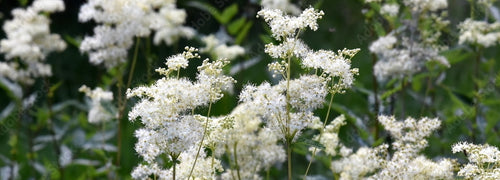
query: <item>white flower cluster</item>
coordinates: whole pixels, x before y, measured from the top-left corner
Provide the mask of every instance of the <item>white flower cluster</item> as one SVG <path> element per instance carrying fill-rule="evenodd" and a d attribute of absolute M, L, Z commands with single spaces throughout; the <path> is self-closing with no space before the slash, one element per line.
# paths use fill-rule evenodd
<path fill-rule="evenodd" d="M 289 13 L 295 15 L 297 15 L 301 13 L 301 9 L 297 6 L 296 5 L 291 3 L 290 0 L 263 0 L 261 1 L 261 5 L 263 8 L 270 9 L 278 9 L 284 12 Z"/>
<path fill-rule="evenodd" d="M 169 72 L 176 71 L 187 67 L 187 61 L 192 58 L 198 58 L 197 49 L 186 47 L 186 51 L 181 54 L 173 56 L 167 59 L 168 69 L 160 68 L 156 70 L 167 77 L 158 80 L 150 86 L 144 87 L 138 87 L 127 91 L 127 97 L 130 98 L 136 96 L 142 99 L 129 111 L 129 120 L 139 119 L 144 124 L 144 128 L 137 130 L 136 135 L 138 141 L 135 148 L 138 154 L 141 155 L 148 165 L 141 165 L 135 169 L 133 175 L 139 179 L 145 178 L 150 174 L 162 175 L 163 170 L 153 171 L 146 171 L 149 166 L 155 166 L 157 157 L 162 154 L 170 156 L 173 160 L 178 156 L 180 161 L 179 170 L 187 168 L 188 173 L 194 160 L 192 152 L 190 155 L 183 155 L 188 151 L 200 144 L 204 131 L 201 123 L 206 121 L 208 117 L 193 114 L 194 109 L 201 106 L 205 106 L 218 100 L 223 96 L 222 90 L 226 89 L 235 81 L 231 77 L 225 76 L 222 72 L 222 68 L 229 62 L 221 60 L 210 62 L 208 59 L 204 60 L 202 65 L 198 67 L 199 72 L 197 77 L 197 81 L 193 82 L 185 78 L 181 78 L 169 77 Z M 203 179 L 213 176 L 215 171 L 220 166 L 211 166 L 197 165 L 192 176 Z M 180 175 L 186 178 L 189 174 Z M 197 163 L 205 163 L 204 159 Z M 207 167 L 214 167 L 213 169 L 205 168 Z M 161 178 L 171 178 L 169 176 Z M 205 154 L 200 157 L 204 158 Z"/>
<path fill-rule="evenodd" d="M 301 130 L 309 126 L 314 121 L 319 121 L 318 117 L 314 116 L 312 111 L 317 108 L 321 107 L 327 94 L 326 80 L 321 77 L 313 75 L 303 76 L 289 82 L 289 89 L 288 94 L 290 98 L 289 104 L 292 108 L 298 110 L 295 112 L 291 112 L 288 115 L 286 110 L 287 100 L 286 93 L 287 81 L 281 81 L 279 85 L 272 86 L 268 83 L 264 83 L 256 87 L 251 85 L 246 86 L 240 94 L 240 101 L 254 107 L 256 112 L 261 116 L 263 116 L 269 128 L 276 132 L 285 140 L 285 136 L 289 133 L 295 134 L 296 138 L 301 132 Z"/>
<path fill-rule="evenodd" d="M 461 176 L 467 179 L 497 179 L 500 175 L 500 152 L 497 147 L 492 146 L 488 145 L 478 145 L 472 144 L 465 142 L 460 142 L 452 146 L 453 153 L 457 153 L 464 152 L 469 160 L 468 164 L 462 167 L 458 173 L 458 176 Z"/>
<path fill-rule="evenodd" d="M 267 127 L 273 130 L 279 134 L 283 140 L 295 140 L 304 128 L 310 126 L 312 122 L 320 121 L 312 112 L 317 108 L 321 107 L 328 92 L 333 93 L 341 92 L 352 85 L 354 80 L 354 75 L 357 74 L 358 69 L 351 69 L 351 64 L 350 60 L 360 49 L 349 50 L 345 49 L 336 53 L 331 51 L 326 50 L 312 51 L 302 40 L 298 39 L 300 32 L 308 27 L 313 30 L 318 30 L 317 20 L 321 18 L 324 13 L 313 8 L 309 8 L 305 10 L 298 16 L 290 16 L 277 9 L 267 9 L 265 8 L 258 12 L 258 16 L 262 16 L 271 28 L 272 36 L 281 43 L 277 45 L 271 43 L 266 45 L 265 52 L 274 58 L 281 59 L 280 61 L 269 64 L 269 70 L 281 75 L 285 78 L 278 85 L 272 86 L 266 82 L 257 87 L 251 85 L 246 87 L 241 94 L 240 98 L 242 102 L 252 104 L 260 108 L 257 112 L 260 112 L 265 119 Z M 301 60 L 301 65 L 306 68 L 316 69 L 322 73 L 319 75 L 304 75 L 297 79 L 290 79 L 291 72 L 290 65 L 290 58 L 297 58 Z M 327 86 L 329 82 L 333 82 L 331 86 Z"/>
<path fill-rule="evenodd" d="M 102 88 L 98 87 L 93 90 L 88 87 L 84 85 L 79 88 L 80 93 L 81 92 L 82 92 L 91 99 L 90 107 L 91 107 L 88 114 L 88 121 L 91 123 L 99 123 L 108 121 L 114 118 L 114 115 L 101 104 L 104 102 L 109 102 L 113 100 L 113 93 L 109 91 L 104 91 Z"/>
<path fill-rule="evenodd" d="M 485 21 L 476 21 L 469 18 L 459 24 L 458 26 L 460 30 L 459 44 L 463 44 L 468 43 L 474 45 L 480 45 L 484 47 L 490 47 L 495 45 L 500 44 L 500 22 L 489 23 Z"/>
<path fill-rule="evenodd" d="M 362 178 L 375 179 L 453 179 L 454 161 L 447 159 L 443 159 L 438 162 L 434 162 L 419 154 L 420 151 L 427 147 L 427 141 L 424 139 L 427 137 L 440 126 L 441 122 L 437 119 L 423 118 L 417 121 L 411 117 L 402 122 L 396 121 L 394 117 L 384 116 L 379 116 L 378 120 L 391 135 L 394 140 L 392 147 L 395 152 L 391 157 L 386 157 L 388 150 L 388 145 L 382 145 L 373 149 L 367 148 L 361 148 L 354 154 L 340 152 L 343 158 L 332 163 L 332 170 L 341 175 L 341 179 L 358 179 Z"/>
<path fill-rule="evenodd" d="M 418 155 L 418 153 L 426 148 L 428 144 L 425 138 L 431 135 L 434 131 L 440 127 L 441 123 L 438 119 L 432 119 L 425 117 L 419 120 L 418 121 L 412 118 L 407 118 L 404 122 L 396 121 L 394 117 L 383 116 L 379 116 L 379 121 L 391 135 L 396 140 L 392 143 L 392 147 L 395 151 L 392 157 L 382 166 L 382 170 L 374 175 L 374 179 L 406 179 L 410 178 L 423 179 L 453 179 L 453 162 L 448 159 L 443 159 L 438 162 L 433 162 L 422 155 Z"/>
<path fill-rule="evenodd" d="M 99 24 L 94 30 L 94 36 L 86 36 L 80 46 L 80 51 L 89 53 L 90 62 L 97 65 L 103 64 L 108 68 L 113 67 L 125 61 L 127 57 L 127 52 L 133 43 L 134 37 L 142 37 L 149 36 L 152 30 L 156 32 L 153 43 L 158 44 L 163 41 L 169 45 L 173 43 L 180 37 L 190 37 L 194 36 L 195 32 L 192 28 L 182 26 L 186 17 L 185 11 L 176 8 L 175 1 L 143 0 L 115 0 L 111 1 L 105 0 L 90 0 L 80 8 L 79 19 L 83 23 L 92 20 Z"/>
<path fill-rule="evenodd" d="M 197 152 L 195 148 L 191 148 L 186 151 L 178 156 L 178 164 L 176 164 L 176 179 L 216 179 L 216 175 L 215 172 L 224 170 L 219 160 L 208 157 L 204 151 L 201 151 L 199 155 L 202 158 L 198 158 L 197 163 L 202 168 L 198 168 L 194 169 L 192 174 L 193 175 L 189 176 L 191 167 L 194 162 L 195 158 Z M 132 178 L 135 179 L 148 180 L 151 175 L 154 175 L 157 179 L 162 180 L 167 180 L 172 179 L 173 175 L 173 169 L 165 169 L 158 163 L 153 162 L 147 165 L 141 164 L 134 169 L 131 174 Z"/>
<path fill-rule="evenodd" d="M 235 179 L 235 178 L 239 172 L 241 179 L 261 179 L 259 176 L 261 170 L 267 170 L 275 164 L 278 163 L 282 163 L 285 159 L 285 151 L 283 147 L 277 143 L 280 140 L 276 132 L 268 128 L 261 128 L 262 123 L 264 123 L 259 111 L 259 107 L 249 103 L 241 103 L 234 109 L 230 115 L 234 120 L 233 128 L 227 128 L 220 131 L 225 140 L 219 142 L 215 151 L 218 156 L 225 152 L 230 158 L 230 164 L 234 164 L 221 175 L 221 179 Z"/>
<path fill-rule="evenodd" d="M 361 179 L 375 172 L 383 166 L 386 161 L 385 156 L 386 158 L 388 146 L 384 144 L 374 148 L 361 147 L 353 155 L 351 149 L 347 149 L 345 153 L 341 153 L 342 158 L 338 160 L 332 161 L 331 168 L 334 173 L 339 173 L 341 179 L 345 180 L 354 179 Z"/>
<path fill-rule="evenodd" d="M 393 78 L 401 78 L 406 76 L 410 76 L 420 71 L 427 61 L 434 61 L 438 62 L 444 66 L 448 67 L 450 66 L 446 58 L 438 53 L 447 47 L 440 45 L 439 40 L 443 30 L 449 23 L 448 21 L 443 19 L 446 16 L 447 0 L 403 0 L 403 7 L 393 2 L 386 2 L 381 5 L 380 12 L 390 23 L 396 18 L 406 19 L 399 27 L 394 27 L 394 30 L 386 35 L 381 37 L 370 45 L 369 50 L 378 56 L 379 60 L 374 67 L 374 73 L 379 81 L 384 81 Z M 434 28 L 429 29 L 424 25 L 428 23 L 434 23 Z M 414 15 L 408 16 L 403 13 L 399 13 L 399 9 Z M 382 3 L 382 1 L 372 1 L 372 3 Z M 401 14 L 398 18 L 397 14 Z"/>
<path fill-rule="evenodd" d="M 338 136 L 338 132 L 341 126 L 345 125 L 346 124 L 345 120 L 346 120 L 344 115 L 340 115 L 332 121 L 331 120 L 330 124 L 323 127 L 323 123 L 319 121 L 311 123 L 313 124 L 311 128 L 314 129 L 323 129 L 320 131 L 321 135 L 317 135 L 313 137 L 313 141 L 317 141 L 325 147 L 324 151 L 328 155 L 332 156 L 336 156 L 339 147 L 341 148 L 345 148 L 340 142 L 340 140 Z M 310 147 L 308 151 L 314 152 L 315 148 L 316 149 L 316 153 L 318 153 L 320 149 L 314 147 Z"/>
<path fill-rule="evenodd" d="M 436 11 L 444 9 L 446 9 L 448 6 L 447 0 L 405 0 L 403 1 L 406 6 L 408 6 L 412 7 L 412 10 L 417 11 L 426 11 L 424 10 Z"/>
<path fill-rule="evenodd" d="M 61 51 L 66 48 L 66 44 L 58 34 L 51 34 L 49 26 L 50 20 L 47 14 L 63 11 L 65 7 L 62 0 L 35 0 L 31 6 L 25 9 L 16 8 L 12 11 L 13 19 L 5 22 L 2 29 L 6 32 L 7 39 L 0 40 L 0 53 L 4 53 L 7 60 L 12 60 L 9 62 L 0 62 L 0 75 L 8 78 L 14 81 L 24 84 L 30 84 L 34 83 L 34 78 L 52 76 L 51 66 L 43 63 L 47 54 L 53 51 Z M 12 61 L 17 58 L 19 61 Z"/>
<path fill-rule="evenodd" d="M 210 53 L 214 59 L 225 59 L 230 60 L 234 59 L 239 56 L 244 54 L 245 52 L 244 48 L 238 45 L 227 46 L 227 45 L 218 39 L 213 35 L 212 34 L 202 38 L 203 43 L 204 42 L 206 46 L 205 47 L 200 49 L 200 52 L 203 52 Z"/>
<path fill-rule="evenodd" d="M 396 16 L 398 15 L 400 6 L 397 4 L 383 4 L 380 10 L 380 14 L 390 16 Z"/>
<path fill-rule="evenodd" d="M 263 9 L 257 13 L 257 17 L 262 16 L 267 23 L 268 23 L 271 28 L 272 33 L 273 37 L 279 40 L 284 40 L 287 38 L 296 38 L 297 33 L 299 32 L 307 27 L 315 31 L 316 31 L 318 27 L 317 20 L 322 18 L 324 14 L 323 11 L 317 11 L 313 8 L 308 8 L 303 11 L 299 16 L 292 16 L 284 15 L 283 11 L 276 9 Z"/>

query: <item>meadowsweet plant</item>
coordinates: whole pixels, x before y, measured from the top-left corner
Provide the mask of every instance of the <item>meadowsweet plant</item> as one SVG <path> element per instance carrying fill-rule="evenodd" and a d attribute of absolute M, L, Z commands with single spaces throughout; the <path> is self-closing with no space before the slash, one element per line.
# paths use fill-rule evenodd
<path fill-rule="evenodd" d="M 441 121 L 425 117 L 418 120 L 412 118 L 408 118 L 404 121 L 398 121 L 392 116 L 379 116 L 378 120 L 390 134 L 394 141 L 391 146 L 394 151 L 393 155 L 388 153 L 388 145 L 383 145 L 373 148 L 361 147 L 354 155 L 351 150 L 340 150 L 341 160 L 333 161 L 331 168 L 335 173 L 339 173 L 341 179 L 358 179 L 362 178 L 377 179 L 406 179 L 410 178 L 423 179 L 453 179 L 454 161 L 449 159 L 442 159 L 437 162 L 427 159 L 425 156 L 418 154 L 426 148 L 428 144 L 426 139 L 441 125 Z M 363 164 L 360 168 L 358 164 Z"/>
<path fill-rule="evenodd" d="M 176 8 L 175 1 L 139 0 L 119 0 L 115 1 L 97 0 L 90 0 L 80 8 L 79 16 L 78 17 L 80 22 L 87 22 L 93 20 L 99 25 L 94 28 L 94 36 L 86 36 L 80 46 L 80 50 L 89 54 L 89 59 L 91 63 L 98 65 L 102 64 L 108 68 L 114 67 L 126 61 L 128 53 L 128 49 L 134 44 L 134 37 L 148 37 L 154 30 L 154 43 L 157 44 L 164 42 L 169 45 L 173 43 L 180 37 L 185 37 L 189 38 L 194 36 L 195 32 L 192 28 L 182 26 L 186 18 L 186 11 Z"/>
<path fill-rule="evenodd" d="M 460 142 L 452 146 L 453 153 L 464 153 L 467 157 L 470 162 L 461 167 L 457 175 L 468 179 L 495 179 L 500 177 L 500 152 L 497 147 L 486 144 L 482 145 L 478 145 L 465 142 Z"/>
<path fill-rule="evenodd" d="M 242 102 L 253 103 L 257 106 L 262 106 L 263 115 L 266 119 L 266 126 L 274 131 L 282 140 L 286 146 L 288 161 L 288 179 L 292 178 L 291 160 L 292 146 L 296 139 L 306 127 L 311 126 L 313 121 L 319 121 L 313 112 L 317 108 L 321 107 L 327 94 L 331 93 L 333 99 L 333 94 L 338 93 L 342 93 L 353 84 L 353 77 L 359 70 L 351 68 L 350 60 L 360 49 L 350 50 L 346 49 L 335 52 L 324 50 L 314 51 L 310 49 L 303 41 L 298 38 L 301 32 L 308 28 L 314 31 L 318 29 L 317 20 L 324 15 L 323 11 L 319 11 L 312 8 L 307 8 L 298 16 L 290 16 L 278 9 L 264 9 L 258 12 L 258 17 L 262 17 L 270 26 L 273 38 L 280 42 L 280 44 L 275 44 L 271 43 L 266 45 L 265 52 L 278 61 L 269 64 L 269 70 L 284 78 L 276 85 L 272 85 L 265 83 L 258 86 L 247 86 L 241 95 Z M 304 68 L 315 69 L 317 74 L 303 75 L 293 80 L 291 66 L 297 59 Z M 331 98 L 329 106 L 331 106 L 332 100 Z"/>
<path fill-rule="evenodd" d="M 0 77 L 5 77 L 15 82 L 28 85 L 33 84 L 36 78 L 41 77 L 48 77 L 52 75 L 52 70 L 50 65 L 44 62 L 47 55 L 54 51 L 61 51 L 66 48 L 66 44 L 58 34 L 52 34 L 49 27 L 50 23 L 49 14 L 65 10 L 64 2 L 60 0 L 54 0 L 50 1 L 44 0 L 35 0 L 32 5 L 24 9 L 18 8 L 11 11 L 13 19 L 5 22 L 3 28 L 8 38 L 0 40 L 0 53 L 3 53 L 8 61 L 0 62 Z"/>
<path fill-rule="evenodd" d="M 421 70 L 427 61 L 436 61 L 446 67 L 450 66 L 446 58 L 439 53 L 447 48 L 440 43 L 440 37 L 450 21 L 445 20 L 446 15 L 447 1 L 443 0 L 430 1 L 412 0 L 405 0 L 401 2 L 402 8 L 396 3 L 392 1 L 366 1 L 366 3 L 374 3 L 380 5 L 380 14 L 390 23 L 391 27 L 385 35 L 381 35 L 378 40 L 374 41 L 369 48 L 372 53 L 376 54 L 379 59 L 374 67 L 374 73 L 379 81 L 386 81 L 392 78 L 399 78 L 410 77 Z M 433 27 L 429 28 L 432 22 Z M 404 11 L 399 12 L 400 8 Z M 407 12 L 411 16 L 406 15 Z"/>
<path fill-rule="evenodd" d="M 218 161 L 206 160 L 207 156 L 201 148 L 205 145 L 209 136 L 210 112 L 211 105 L 224 96 L 222 91 L 227 89 L 235 80 L 223 74 L 222 69 L 229 61 L 223 60 L 210 61 L 206 58 L 198 68 L 199 71 L 195 82 L 179 76 L 178 72 L 187 67 L 189 59 L 199 58 L 197 49 L 187 46 L 184 53 L 169 57 L 166 61 L 167 68 L 158 68 L 156 71 L 165 76 L 150 86 L 138 87 L 126 91 L 129 98 L 136 96 L 142 99 L 132 108 L 129 114 L 129 119 L 133 121 L 138 119 L 144 124 L 143 128 L 137 130 L 135 134 L 138 139 L 134 150 L 144 159 L 145 163 L 137 167 L 132 173 L 134 179 L 145 179 L 151 175 L 160 177 L 164 179 L 177 178 L 183 179 L 190 178 L 197 178 L 206 179 L 215 177 L 215 173 L 220 167 Z M 208 116 L 194 114 L 196 108 L 208 106 Z"/>

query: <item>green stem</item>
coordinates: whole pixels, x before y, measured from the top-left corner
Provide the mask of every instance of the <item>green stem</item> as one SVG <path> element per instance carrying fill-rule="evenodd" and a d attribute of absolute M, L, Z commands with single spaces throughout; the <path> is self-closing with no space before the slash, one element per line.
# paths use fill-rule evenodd
<path fill-rule="evenodd" d="M 288 140 L 286 141 L 290 141 L 286 143 L 287 159 L 288 175 L 288 180 L 292 180 L 292 166 L 291 151 L 292 151 L 291 146 L 291 140 Z"/>
<path fill-rule="evenodd" d="M 116 162 L 116 166 L 120 166 L 121 149 L 122 151 L 121 145 L 122 147 L 122 133 L 123 135 L 122 128 L 122 120 L 125 116 L 126 105 L 128 99 L 123 94 L 123 89 L 122 91 L 123 85 L 123 75 L 121 70 L 120 73 L 117 73 L 118 77 L 118 101 L 119 106 L 118 125 L 118 130 L 117 151 Z M 137 36 L 134 52 L 133 58 L 126 86 L 125 85 L 125 90 L 129 88 L 131 83 L 132 79 L 134 73 L 138 55 L 138 51 L 140 42 L 140 38 L 138 37 Z"/>
<path fill-rule="evenodd" d="M 57 139 L 56 132 L 55 134 L 54 128 L 54 124 L 52 120 L 53 116 L 52 105 L 52 100 L 53 92 L 51 92 L 50 87 L 50 83 L 47 78 L 46 80 L 45 78 L 46 91 L 48 92 L 48 96 L 46 101 L 48 108 L 48 120 L 47 120 L 49 132 L 50 132 L 53 143 L 53 147 L 54 151 L 55 152 L 57 157 L 60 158 L 61 154 L 59 147 L 59 142 Z M 61 164 L 59 160 L 57 161 L 58 169 L 58 170 L 60 174 L 60 178 L 63 179 L 64 179 L 64 169 Z"/>
<path fill-rule="evenodd" d="M 474 109 L 475 107 L 474 120 L 476 121 L 476 125 L 479 119 L 480 113 L 480 109 L 479 105 L 480 101 L 479 86 L 479 71 L 481 55 L 481 47 L 478 47 L 476 50 L 474 77 L 474 88 L 475 92 L 474 99 Z M 473 138 L 474 140 L 474 135 L 477 134 L 473 132 Z M 477 130 L 477 127 L 476 128 Z"/>
<path fill-rule="evenodd" d="M 204 130 L 201 141 L 198 148 L 197 153 L 195 157 L 195 159 L 190 171 L 188 178 L 189 179 L 190 179 L 194 169 L 202 147 L 203 146 L 203 142 L 206 136 L 208 127 L 209 118 L 212 105 L 212 103 L 210 100 L 209 107 L 206 119 L 204 126 Z"/>
<path fill-rule="evenodd" d="M 318 141 L 320 141 L 322 137 L 323 133 L 323 129 L 325 128 L 327 121 L 329 117 L 330 112 L 333 101 L 334 94 L 332 94 L 330 99 L 328 108 L 326 116 L 323 124 L 323 128 L 320 131 L 319 138 L 318 136 Z M 307 176 L 313 160 L 314 160 L 316 154 L 317 148 L 315 147 L 312 154 L 311 160 L 310 160 L 306 169 L 306 171 L 304 175 L 304 179 L 306 179 Z"/>
<path fill-rule="evenodd" d="M 176 167 L 178 156 L 179 155 L 172 155 L 171 153 L 171 157 L 173 162 L 173 180 L 177 179 L 176 178 Z"/>
<path fill-rule="evenodd" d="M 233 147 L 234 155 L 235 162 L 237 173 L 238 180 L 241 180 L 240 169 L 238 162 L 237 149 L 237 143 L 235 143 Z"/>

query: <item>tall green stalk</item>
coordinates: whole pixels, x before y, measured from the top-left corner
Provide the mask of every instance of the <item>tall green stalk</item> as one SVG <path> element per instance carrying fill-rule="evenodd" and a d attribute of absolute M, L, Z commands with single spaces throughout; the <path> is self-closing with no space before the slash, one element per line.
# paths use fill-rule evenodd
<path fill-rule="evenodd" d="M 123 94 L 123 73 L 121 70 L 120 73 L 117 73 L 118 89 L 118 103 L 119 107 L 118 124 L 117 156 L 116 159 L 116 166 L 120 165 L 121 150 L 122 144 L 122 123 L 124 116 L 125 118 L 125 113 L 127 101 L 128 99 Z M 140 38 L 138 37 L 137 36 L 134 52 L 133 58 L 126 86 L 125 85 L 125 90 L 129 88 L 132 80 L 135 69 L 136 64 L 138 55 L 138 51 L 140 42 Z"/>
<path fill-rule="evenodd" d="M 200 152 L 203 145 L 204 140 L 206 136 L 208 127 L 209 120 L 212 104 L 212 102 L 210 101 L 208 109 L 208 111 L 206 119 L 204 126 L 204 129 L 201 141 L 198 148 L 197 153 L 195 157 L 195 159 L 190 171 L 189 176 L 188 174 L 188 178 L 189 180 L 191 176 L 196 165 L 198 157 L 199 157 Z"/>

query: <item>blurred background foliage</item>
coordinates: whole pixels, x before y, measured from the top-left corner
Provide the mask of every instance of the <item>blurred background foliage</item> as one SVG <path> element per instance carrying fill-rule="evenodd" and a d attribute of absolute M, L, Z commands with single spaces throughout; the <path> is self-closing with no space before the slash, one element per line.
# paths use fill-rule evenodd
<path fill-rule="evenodd" d="M 85 0 L 65 0 L 66 11 L 51 15 L 51 32 L 60 34 L 69 45 L 64 52 L 50 54 L 47 59 L 53 70 L 53 76 L 45 80 L 40 79 L 31 87 L 25 90 L 24 95 L 38 94 L 35 105 L 22 112 L 16 111 L 2 116 L 0 136 L 2 161 L 0 167 L 8 165 L 8 158 L 19 163 L 21 179 L 38 176 L 30 163 L 36 161 L 46 167 L 45 171 L 51 172 L 50 179 L 81 179 L 108 178 L 108 171 L 115 171 L 121 179 L 128 179 L 132 168 L 140 162 L 134 150 L 135 139 L 133 133 L 141 124 L 123 119 L 123 142 L 120 167 L 111 166 L 116 152 L 92 148 L 93 142 L 101 140 L 106 141 L 111 148 L 115 147 L 117 122 L 99 126 L 89 124 L 86 118 L 87 112 L 83 93 L 77 91 L 82 84 L 92 87 L 111 87 L 116 94 L 114 71 L 90 64 L 87 55 L 79 52 L 78 43 L 87 35 L 91 35 L 94 23 L 78 23 L 78 10 Z M 442 39 L 442 44 L 451 47 L 443 53 L 451 64 L 450 68 L 419 74 L 408 81 L 403 94 L 394 81 L 378 85 L 378 93 L 382 98 L 384 114 L 394 114 L 399 120 L 409 116 L 417 118 L 425 116 L 437 117 L 443 121 L 442 128 L 432 136 L 425 153 L 429 158 L 450 157 L 464 161 L 464 156 L 451 154 L 451 146 L 459 140 L 500 146 L 500 91 L 500 77 L 498 61 L 500 54 L 497 47 L 485 49 L 478 78 L 474 78 L 474 53 L 469 47 L 458 45 L 458 23 L 469 17 L 470 7 L 466 0 L 449 0 L 448 17 L 451 22 Z M 383 21 L 380 29 L 367 21 L 363 12 L 367 8 L 361 0 L 305 0 L 296 2 L 302 9 L 312 6 L 325 12 L 317 31 L 307 31 L 300 37 L 313 49 L 325 49 L 362 48 L 352 61 L 352 66 L 359 68 L 360 72 L 352 89 L 334 98 L 333 115 L 345 114 L 349 123 L 341 128 L 340 137 L 345 144 L 351 147 L 374 146 L 391 140 L 377 122 L 373 97 L 373 89 L 376 85 L 372 73 L 372 56 L 368 49 L 369 44 L 378 38 L 374 31 L 386 31 Z M 264 21 L 255 16 L 260 7 L 256 0 L 178 0 L 178 7 L 186 10 L 188 15 L 185 25 L 195 28 L 199 34 L 224 33 L 233 38 L 234 43 L 244 47 L 247 54 L 233 61 L 227 70 L 237 81 L 233 91 L 212 107 L 214 115 L 228 114 L 238 102 L 237 96 L 245 84 L 259 84 L 264 81 L 276 82 L 267 71 L 267 64 L 274 60 L 264 53 L 264 45 L 273 41 L 268 28 Z M 150 38 L 143 38 L 140 45 L 139 62 L 133 75 L 132 87 L 151 83 L 160 77 L 153 69 L 164 66 L 164 61 L 168 56 L 182 52 L 184 46 L 203 47 L 203 43 L 197 38 L 189 40 L 183 39 L 173 46 L 153 46 Z M 29 150 L 35 146 L 51 146 L 51 142 L 42 139 L 52 132 L 47 125 L 53 115 L 54 130 L 60 140 L 72 153 L 73 164 L 65 166 L 65 174 L 60 174 L 57 154 L 50 148 L 39 147 L 40 151 Z M 15 8 L 30 5 L 30 0 L 0 0 L 0 24 L 12 18 L 10 11 Z M 308 161 L 307 148 L 311 143 L 306 140 L 295 146 L 294 169 L 304 169 Z M 323 174 L 331 177 L 327 159 L 319 159 L 309 174 Z M 0 90 L 0 110 L 8 108 L 12 100 L 7 89 L 3 86 Z M 197 67 L 202 61 L 190 61 L 190 67 L 182 75 L 193 78 Z M 270 178 L 285 177 L 286 170 L 277 167 L 271 170 Z M 17 127 L 22 133 L 14 137 L 6 132 Z M 316 112 L 323 118 L 326 113 L 326 107 Z M 17 115 L 22 115 L 23 125 L 14 120 Z M 312 132 L 304 134 L 302 138 L 307 139 L 313 136 Z M 480 84 L 480 92 L 475 92 L 474 83 Z M 4 32 L 0 30 L 0 39 L 6 38 Z M 475 118 L 476 109 L 481 112 L 479 117 Z M 427 67 L 435 67 L 433 63 L 428 63 Z M 473 100 L 479 96 L 479 103 Z M 406 102 L 403 107 L 399 101 Z M 134 104 L 132 99 L 128 107 Z"/>

